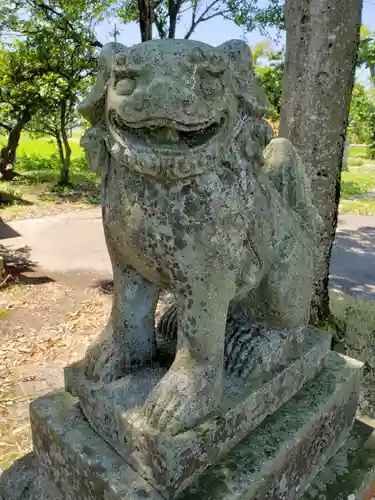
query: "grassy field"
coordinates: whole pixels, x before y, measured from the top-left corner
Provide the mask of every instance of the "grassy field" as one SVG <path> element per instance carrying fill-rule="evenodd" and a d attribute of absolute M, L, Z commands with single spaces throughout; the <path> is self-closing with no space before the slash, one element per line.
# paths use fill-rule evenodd
<path fill-rule="evenodd" d="M 364 215 L 375 215 L 375 167 L 371 168 L 360 167 L 356 168 L 350 167 L 348 171 L 342 172 L 341 183 L 341 189 L 340 212 L 345 213 L 354 213 Z"/>
<path fill-rule="evenodd" d="M 79 142 L 79 137 L 73 137 L 70 141 L 72 151 L 71 174 L 70 180 L 73 186 L 66 188 L 58 187 L 60 163 L 56 144 L 48 138 L 34 139 L 25 135 L 21 140 L 18 150 L 16 166 L 17 177 L 12 181 L 0 183 L 0 201 L 1 217 L 5 220 L 9 220 L 47 215 L 66 211 L 83 209 L 99 203 L 99 188 L 97 176 L 88 170 L 84 154 Z"/>
<path fill-rule="evenodd" d="M 350 147 L 349 150 L 349 156 L 356 157 L 361 157 L 366 158 L 367 152 L 367 148 L 365 147 Z"/>

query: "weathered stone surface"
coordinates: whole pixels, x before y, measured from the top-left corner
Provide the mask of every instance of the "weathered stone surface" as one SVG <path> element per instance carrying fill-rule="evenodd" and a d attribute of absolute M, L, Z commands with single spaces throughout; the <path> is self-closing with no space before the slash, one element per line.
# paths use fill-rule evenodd
<path fill-rule="evenodd" d="M 173 435 L 193 427 L 221 403 L 223 391 L 223 366 L 227 312 L 233 318 L 261 320 L 269 327 L 298 328 L 307 325 L 315 249 L 316 211 L 312 205 L 308 178 L 293 146 L 286 139 L 271 140 L 263 159 L 262 152 L 269 139 L 269 131 L 262 117 L 267 105 L 253 73 L 251 53 L 246 43 L 233 40 L 215 48 L 200 42 L 185 40 L 155 40 L 130 47 L 115 43 L 106 45 L 101 52 L 98 80 L 80 109 L 92 125 L 83 140 L 90 166 L 101 172 L 103 225 L 113 267 L 114 283 L 113 308 L 107 328 L 87 353 L 84 366 L 87 377 L 96 382 L 110 383 L 122 379 L 125 384 L 138 367 L 151 367 L 155 360 L 156 344 L 154 325 L 154 313 L 160 290 L 169 289 L 176 296 L 179 312 L 176 357 L 166 373 L 151 386 L 143 411 L 150 426 Z"/>
<path fill-rule="evenodd" d="M 250 500 L 299 500 L 315 475 L 344 442 L 350 432 L 355 415 L 359 392 L 362 364 L 331 352 L 326 366 L 320 374 L 279 410 L 270 416 L 218 463 L 210 468 L 179 496 L 179 500 L 192 500 L 204 498 L 208 500 L 234 500 L 246 498 Z M 31 412 L 35 451 L 42 466 L 48 470 L 59 489 L 76 500 L 96 500 L 100 498 L 123 500 L 147 498 L 158 500 L 165 498 L 160 495 L 130 467 L 126 465 L 119 455 L 93 431 L 77 406 L 71 406 L 72 400 L 61 394 L 42 398 L 34 403 Z"/>
<path fill-rule="evenodd" d="M 74 405 L 75 400 L 66 393 L 57 393 L 39 399 L 33 402 L 30 409 L 34 449 L 36 456 L 41 467 L 63 495 L 64 500 L 143 500 L 147 499 L 162 500 L 161 496 L 138 474 L 107 444 L 95 433 L 87 422 L 78 406 Z"/>
<path fill-rule="evenodd" d="M 375 493 L 375 423 L 361 420 L 357 420 L 349 437 L 345 443 L 318 474 L 303 496 L 302 500 L 371 500 Z M 40 467 L 34 454 L 30 454 L 15 463 L 13 467 L 0 476 L 0 500 L 62 500 L 62 496 L 51 482 L 44 478 L 40 479 Z M 75 500 L 81 500 L 75 496 Z"/>
<path fill-rule="evenodd" d="M 375 496 L 375 421 L 363 420 L 357 420 L 351 433 L 345 444 L 329 461 L 324 468 L 315 478 L 303 497 L 303 500 L 372 500 Z"/>
<path fill-rule="evenodd" d="M 13 466 L 0 475 L 0 500 L 65 500 L 56 488 L 54 484 L 44 477 L 40 472 L 38 462 L 34 453 L 30 453 L 21 459 L 14 462 Z"/>
<path fill-rule="evenodd" d="M 110 384 L 93 384 L 91 380 L 86 378 L 80 364 L 66 369 L 66 388 L 79 397 L 83 411 L 94 428 L 145 478 L 166 497 L 172 497 L 193 481 L 195 477 L 233 448 L 240 440 L 299 391 L 302 386 L 322 369 L 325 358 L 329 352 L 331 339 L 327 333 L 310 328 L 299 339 L 292 330 L 287 337 L 284 331 L 270 332 L 269 338 L 263 336 L 261 330 L 248 344 L 252 356 L 247 356 L 251 370 L 242 365 L 242 378 L 231 375 L 225 376 L 223 400 L 217 410 L 192 429 L 172 436 L 149 425 L 141 410 L 150 390 L 165 372 L 160 369 L 138 371 L 128 377 L 128 383 L 123 379 Z M 258 361 L 258 367 L 253 361 Z"/>
<path fill-rule="evenodd" d="M 225 458 L 218 464 L 212 467 L 189 488 L 182 493 L 178 500 L 243 500 L 299 500 L 318 471 L 342 445 L 349 435 L 355 415 L 359 395 L 362 364 L 331 352 L 326 369 L 277 412 L 268 418 L 252 433 L 246 438 Z"/>

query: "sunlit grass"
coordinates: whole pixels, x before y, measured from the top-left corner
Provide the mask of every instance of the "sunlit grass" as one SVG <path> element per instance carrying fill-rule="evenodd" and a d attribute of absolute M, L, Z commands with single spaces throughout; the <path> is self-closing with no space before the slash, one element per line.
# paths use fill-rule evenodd
<path fill-rule="evenodd" d="M 369 216 L 375 216 L 375 168 L 352 168 L 347 171 L 342 171 L 341 184 L 341 192 L 340 205 L 339 209 L 341 213 L 351 213 Z"/>
<path fill-rule="evenodd" d="M 340 202 L 340 206 L 339 211 L 342 213 L 348 213 L 361 215 L 368 216 L 375 216 L 375 199 L 367 199 L 365 200 L 360 200 L 352 201 L 344 200 Z"/>
<path fill-rule="evenodd" d="M 367 154 L 367 148 L 365 147 L 350 147 L 349 150 L 349 155 L 352 156 L 362 157 L 366 158 Z"/>
<path fill-rule="evenodd" d="M 344 200 L 369 193 L 375 192 L 375 168 L 360 168 L 356 169 L 350 169 L 347 171 L 342 172 L 341 183 L 341 199 Z"/>
<path fill-rule="evenodd" d="M 18 218 L 39 216 L 58 212 L 62 210 L 69 210 L 68 204 L 74 209 L 85 208 L 90 205 L 99 203 L 99 180 L 95 173 L 88 169 L 84 153 L 79 144 L 80 134 L 75 134 L 70 140 L 72 155 L 70 170 L 70 186 L 64 188 L 57 186 L 59 181 L 61 164 L 55 142 L 49 138 L 33 138 L 25 134 L 22 138 L 17 153 L 15 168 L 17 175 L 11 182 L 0 182 L 0 201 L 1 217 L 6 220 Z"/>
<path fill-rule="evenodd" d="M 26 135 L 21 138 L 19 146 L 16 152 L 20 155 L 39 156 L 47 158 L 54 155 L 58 155 L 58 151 L 56 143 L 52 138 L 45 137 L 41 138 L 33 138 L 28 135 Z M 82 149 L 79 143 L 79 135 L 75 135 L 69 140 L 70 146 L 72 150 L 72 158 L 80 157 L 83 153 Z M 0 140 L 0 147 L 4 145 L 6 141 L 3 137 Z"/>

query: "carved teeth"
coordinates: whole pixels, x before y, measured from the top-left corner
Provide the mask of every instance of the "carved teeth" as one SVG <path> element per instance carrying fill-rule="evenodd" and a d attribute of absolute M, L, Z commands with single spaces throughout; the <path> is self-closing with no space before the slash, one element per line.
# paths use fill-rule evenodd
<path fill-rule="evenodd" d="M 177 161 L 177 166 L 179 170 L 182 174 L 186 174 L 190 173 L 192 169 L 192 165 L 193 165 L 191 161 L 181 159 Z"/>

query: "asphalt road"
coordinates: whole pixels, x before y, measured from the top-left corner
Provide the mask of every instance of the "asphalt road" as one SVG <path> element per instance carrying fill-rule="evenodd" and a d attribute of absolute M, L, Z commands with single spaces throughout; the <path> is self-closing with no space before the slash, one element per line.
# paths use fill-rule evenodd
<path fill-rule="evenodd" d="M 0 223 L 0 253 L 11 253 L 23 248 L 23 252 L 17 254 L 26 259 L 29 270 L 35 269 L 50 277 L 60 279 L 91 281 L 111 278 L 111 267 L 103 235 L 101 220 L 100 208 L 35 219 L 27 219 L 13 222 L 8 224 Z M 331 261 L 330 287 L 354 295 L 375 299 L 375 217 L 352 215 L 341 215 Z"/>

